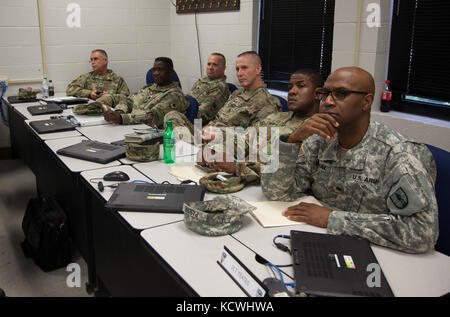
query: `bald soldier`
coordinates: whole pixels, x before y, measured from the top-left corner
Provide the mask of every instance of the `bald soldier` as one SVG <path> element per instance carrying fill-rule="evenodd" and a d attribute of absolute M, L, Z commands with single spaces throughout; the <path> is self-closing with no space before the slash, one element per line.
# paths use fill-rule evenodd
<path fill-rule="evenodd" d="M 334 71 L 327 79 L 323 89 L 317 90 L 321 101 L 319 113 L 314 115 L 289 135 L 280 136 L 279 170 L 271 174 L 263 174 L 261 180 L 263 192 L 271 200 L 292 201 L 311 193 L 318 199 L 327 205 L 327 207 L 306 203 L 300 203 L 283 211 L 283 215 L 292 220 L 299 221 L 327 229 L 329 234 L 343 234 L 365 238 L 373 243 L 411 253 L 420 253 L 433 249 L 438 235 L 438 215 L 434 187 L 436 169 L 433 157 L 425 145 L 418 143 L 378 122 L 371 120 L 370 111 L 375 91 L 373 78 L 368 72 L 356 67 L 345 67 Z"/>
<path fill-rule="evenodd" d="M 275 112 L 281 111 L 281 105 L 278 99 L 270 94 L 267 89 L 260 76 L 262 68 L 261 64 L 261 60 L 257 53 L 252 51 L 248 51 L 238 55 L 236 62 L 236 74 L 242 88 L 235 90 L 231 95 L 224 106 L 221 108 L 215 117 L 202 131 L 202 139 L 204 143 L 208 143 L 214 139 L 215 133 L 210 127 L 217 127 L 221 128 L 230 127 L 241 127 L 246 128 L 252 126 L 262 119 Z M 194 126 L 185 116 L 181 116 L 175 112 L 170 112 L 165 116 L 165 121 L 172 120 L 174 127 L 181 126 L 187 127 L 193 136 L 194 134 Z"/>
<path fill-rule="evenodd" d="M 223 54 L 219 53 L 213 53 L 209 56 L 206 68 L 206 76 L 196 81 L 188 94 L 196 99 L 199 103 L 199 107 L 197 117 L 198 118 L 202 119 L 203 124 L 206 124 L 214 118 L 219 110 L 222 108 L 230 95 L 230 92 L 226 82 L 226 77 L 224 73 L 226 68 L 226 60 Z"/>
<path fill-rule="evenodd" d="M 66 93 L 68 96 L 72 96 L 88 98 L 95 100 L 105 94 L 129 96 L 130 92 L 124 79 L 108 68 L 108 56 L 105 50 L 97 49 L 91 52 L 90 61 L 93 71 L 86 74 L 81 75 L 71 82 L 66 89 Z"/>

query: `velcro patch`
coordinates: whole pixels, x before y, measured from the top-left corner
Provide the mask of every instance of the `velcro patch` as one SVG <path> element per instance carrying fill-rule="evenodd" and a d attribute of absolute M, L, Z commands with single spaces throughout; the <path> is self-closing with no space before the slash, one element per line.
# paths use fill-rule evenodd
<path fill-rule="evenodd" d="M 408 197 L 404 190 L 403 191 L 402 187 L 399 187 L 393 194 L 389 196 L 390 199 L 393 203 L 398 209 L 404 209 L 408 204 Z"/>

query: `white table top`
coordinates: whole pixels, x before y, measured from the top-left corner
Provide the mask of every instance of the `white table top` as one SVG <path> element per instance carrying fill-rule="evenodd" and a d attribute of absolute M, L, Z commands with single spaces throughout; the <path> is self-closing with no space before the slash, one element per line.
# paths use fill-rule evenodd
<path fill-rule="evenodd" d="M 72 172 L 80 172 L 89 170 L 102 168 L 120 165 L 120 162 L 116 160 L 106 164 L 102 164 L 88 161 L 69 157 L 64 156 L 56 154 L 56 151 L 60 149 L 80 142 L 83 140 L 87 140 L 88 139 L 82 136 L 75 137 L 71 137 L 59 139 L 46 140 L 45 142 L 49 147 Z"/>
<path fill-rule="evenodd" d="M 111 181 L 105 181 L 95 178 L 101 178 L 106 174 L 113 171 L 123 171 L 130 177 L 130 181 L 141 180 L 149 182 L 151 181 L 136 169 L 129 165 L 122 165 L 117 166 L 87 171 L 81 173 L 81 176 L 88 181 L 95 190 L 105 199 L 105 203 L 111 196 L 115 190 L 115 188 L 105 187 L 103 192 L 99 192 L 96 182 L 102 181 L 104 185 L 108 185 L 118 183 Z M 184 218 L 182 214 L 161 213 L 133 212 L 118 211 L 119 213 L 130 225 L 133 229 L 141 230 L 153 227 L 180 221 Z"/>
<path fill-rule="evenodd" d="M 421 297 L 430 296 L 442 296 L 450 291 L 450 257 L 435 251 L 433 251 L 423 254 L 409 254 L 376 245 L 371 245 L 372 249 L 395 296 L 417 296 Z M 276 235 L 285 234 L 289 235 L 291 230 L 295 230 L 322 233 L 326 233 L 325 229 L 303 224 L 282 227 L 264 228 L 255 220 L 249 216 L 245 219 L 243 228 L 232 235 L 251 249 L 273 263 L 278 264 L 284 264 L 291 263 L 292 260 L 289 254 L 277 249 L 273 244 L 273 239 Z M 289 247 L 289 240 L 280 239 L 276 242 L 286 243 Z M 287 273 L 291 272 L 293 274 L 292 268 L 285 268 Z"/>
<path fill-rule="evenodd" d="M 254 258 L 254 253 L 230 236 L 209 237 L 200 235 L 191 231 L 185 227 L 184 222 L 180 222 L 146 230 L 140 234 L 143 238 L 200 296 L 225 297 L 241 297 L 246 295 L 221 267 L 216 263 L 219 258 L 224 245 L 240 259 L 261 281 L 265 278 L 271 276 L 264 265 L 258 264 Z"/>

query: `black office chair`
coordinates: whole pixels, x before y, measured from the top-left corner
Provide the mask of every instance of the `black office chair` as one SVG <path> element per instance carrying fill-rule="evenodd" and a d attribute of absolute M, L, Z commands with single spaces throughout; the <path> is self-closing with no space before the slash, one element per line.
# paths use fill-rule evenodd
<path fill-rule="evenodd" d="M 450 196 L 448 190 L 450 183 L 450 153 L 442 149 L 429 145 L 427 146 L 433 155 L 436 164 L 437 174 L 435 186 L 436 196 L 438 206 L 439 222 L 439 236 L 435 248 L 437 251 L 450 256 Z"/>
<path fill-rule="evenodd" d="M 153 76 L 153 68 L 152 68 L 147 72 L 146 77 L 146 84 L 149 85 L 154 83 L 155 82 Z M 176 72 L 174 71 L 172 78 L 172 81 L 178 82 L 180 87 L 181 89 L 182 87 L 182 86 L 178 76 Z"/>
<path fill-rule="evenodd" d="M 238 88 L 233 84 L 231 83 L 227 83 L 227 85 L 231 94 L 232 93 Z"/>
<path fill-rule="evenodd" d="M 192 124 L 194 121 L 197 117 L 199 106 L 198 101 L 193 97 L 189 95 L 186 97 L 188 97 L 190 104 L 186 112 L 186 116 Z"/>
<path fill-rule="evenodd" d="M 6 297 L 6 295 L 3 289 L 0 288 L 0 297 Z"/>
<path fill-rule="evenodd" d="M 288 106 L 287 101 L 286 99 L 280 96 L 273 94 L 271 94 L 279 99 L 282 106 L 282 111 L 284 112 L 288 112 L 289 110 Z"/>

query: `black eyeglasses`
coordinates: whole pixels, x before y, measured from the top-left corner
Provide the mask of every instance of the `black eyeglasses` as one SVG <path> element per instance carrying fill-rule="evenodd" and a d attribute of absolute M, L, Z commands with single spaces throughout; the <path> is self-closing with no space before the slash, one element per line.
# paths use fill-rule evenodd
<path fill-rule="evenodd" d="M 347 96 L 353 93 L 360 94 L 369 94 L 369 92 L 357 91 L 353 90 L 339 89 L 334 90 L 324 89 L 318 89 L 316 92 L 317 97 L 322 101 L 326 100 L 326 99 L 330 93 L 334 101 L 341 100 L 345 99 Z"/>

